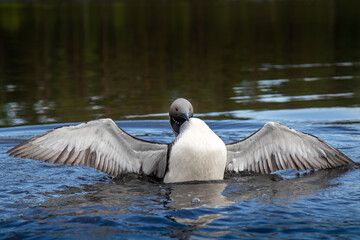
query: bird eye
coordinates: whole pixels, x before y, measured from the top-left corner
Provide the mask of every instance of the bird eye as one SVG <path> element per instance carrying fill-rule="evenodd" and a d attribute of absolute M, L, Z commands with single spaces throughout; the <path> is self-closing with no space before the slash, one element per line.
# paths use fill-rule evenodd
<path fill-rule="evenodd" d="M 178 111 L 178 108 L 175 108 L 176 111 Z"/>

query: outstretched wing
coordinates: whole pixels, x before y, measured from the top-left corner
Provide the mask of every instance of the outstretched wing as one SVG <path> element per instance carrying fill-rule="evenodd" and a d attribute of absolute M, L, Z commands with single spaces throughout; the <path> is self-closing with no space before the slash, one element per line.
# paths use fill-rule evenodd
<path fill-rule="evenodd" d="M 253 134 L 244 140 L 226 145 L 228 154 L 226 169 L 230 171 L 251 171 L 259 173 L 268 173 L 284 169 L 294 169 L 298 170 L 331 168 L 349 164 L 358 165 L 338 150 L 332 147 L 320 139 L 312 135 L 300 132 L 279 123 L 269 122 Z"/>
<path fill-rule="evenodd" d="M 166 167 L 168 145 L 141 140 L 131 136 L 118 127 L 114 121 L 110 119 L 100 119 L 78 125 L 61 127 L 47 132 L 41 135 L 36 136 L 16 146 L 8 151 L 9 155 L 15 157 L 28 158 L 47 162 L 77 165 L 83 165 L 95 168 L 116 177 L 123 173 L 130 172 L 143 172 L 146 174 L 156 173 L 158 177 L 162 177 L 165 173 Z"/>

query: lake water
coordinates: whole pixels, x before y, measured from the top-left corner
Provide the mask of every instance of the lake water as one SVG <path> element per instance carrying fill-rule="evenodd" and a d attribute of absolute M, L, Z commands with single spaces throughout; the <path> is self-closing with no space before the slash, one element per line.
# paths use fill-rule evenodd
<path fill-rule="evenodd" d="M 269 121 L 276 121 L 319 137 L 340 150 L 355 161 L 360 163 L 360 0 L 325 0 L 237 1 L 164 1 L 160 0 L 142 1 L 46 1 L 0 1 L 0 239 L 147 239 L 189 238 L 292 239 L 357 239 L 360 235 L 360 170 L 352 167 L 311 172 L 287 170 L 268 175 L 228 174 L 223 181 L 179 184 L 165 184 L 143 176 L 127 175 L 115 180 L 105 174 L 90 168 L 48 164 L 26 159 L 11 158 L 5 153 L 12 147 L 24 140 L 56 127 L 110 116 L 127 132 L 139 138 L 166 143 L 175 139 L 167 121 L 167 112 L 172 101 L 178 97 L 188 98 L 193 103 L 196 117 L 202 118 L 227 144 L 248 136 Z"/>

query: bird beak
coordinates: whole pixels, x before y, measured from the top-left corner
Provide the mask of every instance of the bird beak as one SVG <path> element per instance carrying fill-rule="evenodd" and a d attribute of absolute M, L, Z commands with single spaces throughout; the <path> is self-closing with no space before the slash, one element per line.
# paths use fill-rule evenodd
<path fill-rule="evenodd" d="M 186 112 L 180 116 L 185 119 L 187 121 L 189 121 L 189 114 L 190 113 Z"/>

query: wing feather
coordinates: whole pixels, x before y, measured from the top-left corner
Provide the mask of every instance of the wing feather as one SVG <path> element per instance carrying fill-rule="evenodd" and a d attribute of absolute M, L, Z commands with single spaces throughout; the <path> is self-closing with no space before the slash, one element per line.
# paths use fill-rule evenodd
<path fill-rule="evenodd" d="M 334 148 L 315 136 L 297 131 L 279 123 L 269 122 L 253 134 L 244 140 L 226 145 L 228 153 L 227 166 L 227 170 L 232 171 L 253 171 L 259 173 L 269 173 L 279 170 L 292 168 L 296 170 L 317 169 L 331 168 L 349 164 L 358 165 L 340 151 Z"/>
<path fill-rule="evenodd" d="M 36 136 L 16 146 L 8 151 L 9 155 L 15 157 L 28 158 L 53 163 L 69 164 L 73 166 L 79 165 L 83 165 L 95 168 L 114 176 L 118 176 L 123 173 L 128 172 L 139 172 L 144 168 L 146 169 L 145 174 L 156 173 L 158 167 L 162 171 L 164 163 L 166 166 L 168 145 L 138 139 L 128 134 L 116 125 L 116 123 L 110 119 L 100 119 L 77 125 L 62 127 L 48 131 L 43 134 Z M 163 177 L 165 173 L 161 173 L 159 177 Z"/>

